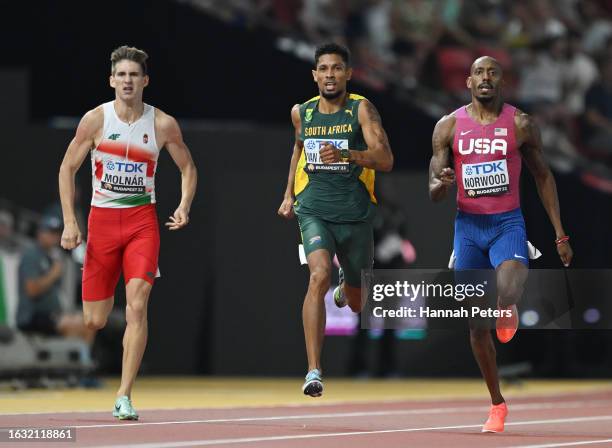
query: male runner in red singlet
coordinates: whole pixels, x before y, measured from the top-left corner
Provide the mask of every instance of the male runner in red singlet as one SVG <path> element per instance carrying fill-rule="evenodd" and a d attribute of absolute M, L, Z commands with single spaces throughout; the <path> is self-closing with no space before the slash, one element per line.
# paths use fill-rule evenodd
<path fill-rule="evenodd" d="M 73 202 L 75 188 L 74 177 L 88 153 L 92 154 L 93 194 L 89 218 L 87 249 L 83 271 L 82 291 L 84 320 L 90 328 L 97 329 L 104 327 L 113 305 L 115 288 L 122 269 L 126 286 L 126 328 L 123 341 L 122 375 L 113 415 L 122 420 L 137 420 L 138 416 L 131 403 L 131 390 L 144 353 L 147 337 L 147 303 L 154 279 L 158 275 L 159 230 L 155 206 L 155 191 L 154 178 L 160 149 L 166 148 L 182 174 L 182 196 L 179 206 L 166 224 L 170 230 L 178 230 L 188 223 L 190 209 L 197 183 L 197 173 L 189 150 L 183 141 L 181 131 L 175 119 L 158 109 L 142 102 L 143 91 L 149 82 L 146 63 L 147 55 L 144 51 L 123 45 L 112 52 L 110 84 L 115 90 L 115 99 L 86 113 L 79 124 L 75 136 L 68 147 L 58 175 L 64 222 L 64 228 L 61 243 L 65 249 L 73 249 L 81 243 L 81 233 L 75 218 Z"/>
<path fill-rule="evenodd" d="M 436 202 L 444 199 L 450 186 L 457 180 L 457 215 L 455 223 L 454 249 L 456 270 L 479 269 L 496 269 L 498 306 L 512 316 L 497 319 L 497 338 L 504 343 L 512 339 L 518 327 L 518 315 L 516 304 L 520 299 L 527 276 L 529 254 L 525 226 L 519 202 L 519 183 L 522 158 L 534 177 L 540 198 L 554 228 L 557 251 L 564 266 L 569 266 L 573 253 L 561 222 L 555 180 L 544 159 L 539 129 L 531 117 L 503 101 L 501 94 L 503 75 L 500 65 L 495 59 L 485 56 L 477 59 L 473 64 L 467 82 L 472 98 L 471 103 L 442 118 L 436 125 L 432 136 L 433 155 L 430 165 L 429 191 L 431 199 Z M 488 330 L 470 327 L 470 338 L 472 349 L 493 400 L 489 416 L 483 428 L 483 432 L 503 432 L 507 408 L 499 386 L 494 343 Z M 454 170 L 450 167 L 452 151 Z"/>

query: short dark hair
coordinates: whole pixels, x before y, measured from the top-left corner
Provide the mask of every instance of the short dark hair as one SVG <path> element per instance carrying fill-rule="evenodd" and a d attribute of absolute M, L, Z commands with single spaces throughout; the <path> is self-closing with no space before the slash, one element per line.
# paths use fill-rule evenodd
<path fill-rule="evenodd" d="M 143 75 L 147 75 L 147 67 L 146 60 L 149 58 L 146 52 L 137 48 L 125 45 L 115 49 L 111 54 L 111 72 L 113 75 L 115 74 L 116 64 L 122 60 L 127 60 L 132 61 L 138 63 L 141 67 Z"/>
<path fill-rule="evenodd" d="M 347 67 L 351 66 L 350 65 L 350 51 L 344 46 L 333 42 L 331 43 L 325 43 L 320 45 L 316 48 L 314 62 L 316 67 L 318 63 L 319 58 L 323 55 L 328 54 L 335 54 L 340 55 Z"/>

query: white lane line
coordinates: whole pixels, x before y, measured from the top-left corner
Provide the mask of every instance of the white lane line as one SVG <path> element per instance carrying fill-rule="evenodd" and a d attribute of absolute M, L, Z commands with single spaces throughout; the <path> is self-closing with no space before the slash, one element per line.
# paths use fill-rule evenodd
<path fill-rule="evenodd" d="M 575 442 L 553 443 L 549 444 L 529 445 L 519 445 L 511 447 L 506 448 L 552 448 L 561 447 L 578 446 L 608 443 L 612 442 L 612 439 L 606 439 L 604 440 L 599 440 L 579 441 Z"/>
<path fill-rule="evenodd" d="M 176 441 L 165 443 L 149 443 L 122 445 L 105 445 L 90 447 L 91 448 L 161 448 L 184 447 L 238 444 L 243 443 L 254 443 L 287 440 L 295 440 L 325 438 L 381 434 L 403 433 L 457 429 L 481 428 L 482 424 L 473 424 L 469 425 L 462 425 L 396 429 L 364 431 L 330 433 L 295 435 L 258 437 L 226 439 L 210 439 L 183 441 Z M 612 415 L 606 415 L 602 416 L 583 417 L 559 419 L 537 420 L 531 420 L 506 423 L 506 426 L 539 425 L 563 423 L 573 423 L 612 420 Z"/>
<path fill-rule="evenodd" d="M 153 422 L 126 422 L 103 424 L 81 425 L 71 425 L 71 427 L 78 429 L 113 428 L 130 428 L 142 426 L 201 424 L 236 423 L 302 420 L 360 417 L 380 417 L 406 415 L 426 415 L 480 412 L 487 413 L 489 406 L 466 406 L 457 407 L 378 411 L 306 414 L 278 416 L 211 419 L 184 420 Z M 509 406 L 510 412 L 535 410 L 558 409 L 581 409 L 612 405 L 611 401 L 594 401 L 589 402 L 581 401 L 562 403 L 555 402 L 547 403 L 518 404 Z"/>
<path fill-rule="evenodd" d="M 437 402 L 462 401 L 480 401 L 472 396 L 466 397 L 457 397 L 449 400 L 448 395 L 437 395 L 433 394 L 425 398 L 409 398 L 373 400 L 365 400 L 335 401 L 331 400 L 325 403 L 315 404 L 311 401 L 305 402 L 290 402 L 279 404 L 262 404 L 207 408 L 195 407 L 180 407 L 146 408 L 141 410 L 148 412 L 171 411 L 183 411 L 206 410 L 219 411 L 286 408 L 322 408 L 353 405 L 357 406 L 377 404 L 390 405 L 408 403 L 415 403 L 427 405 L 434 404 Z M 108 408 L 102 409 L 82 409 L 66 411 L 10 412 L 0 412 L 0 417 L 9 416 L 36 415 L 54 415 L 75 414 L 108 413 Z M 546 393 L 531 393 L 529 399 L 548 399 L 552 397 L 557 398 L 561 400 L 565 397 L 575 398 L 577 395 L 581 395 L 599 393 L 612 393 L 612 388 L 590 390 L 570 392 L 566 392 L 554 394 Z M 515 397 L 509 396 L 517 400 L 526 400 L 528 397 L 520 396 Z M 0 404 L 2 404 L 2 399 L 7 398 L 0 395 Z M 604 402 L 604 400 L 593 400 L 595 401 Z M 612 404 L 612 400 L 607 402 Z"/>

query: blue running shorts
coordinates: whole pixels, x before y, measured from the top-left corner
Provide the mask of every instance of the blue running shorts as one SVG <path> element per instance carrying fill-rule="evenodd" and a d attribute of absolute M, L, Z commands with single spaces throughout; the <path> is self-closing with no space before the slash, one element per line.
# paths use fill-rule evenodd
<path fill-rule="evenodd" d="M 521 209 L 518 208 L 510 211 L 496 214 L 474 214 L 458 211 L 455 222 L 454 251 L 456 258 L 454 270 L 479 269 L 487 269 L 496 268 L 503 262 L 507 260 L 515 260 L 529 266 L 529 257 L 525 224 Z"/>

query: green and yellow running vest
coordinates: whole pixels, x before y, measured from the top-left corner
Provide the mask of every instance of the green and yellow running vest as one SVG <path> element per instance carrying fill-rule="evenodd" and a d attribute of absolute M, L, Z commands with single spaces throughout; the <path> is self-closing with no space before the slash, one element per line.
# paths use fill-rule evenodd
<path fill-rule="evenodd" d="M 373 210 L 372 204 L 376 204 L 374 193 L 375 171 L 352 163 L 342 162 L 331 164 L 323 164 L 320 159 L 319 150 L 324 144 L 329 142 L 339 149 L 367 150 L 358 117 L 359 103 L 366 98 L 355 94 L 349 94 L 346 104 L 337 113 L 325 114 L 318 111 L 319 95 L 299 106 L 301 123 L 300 138 L 303 142 L 304 148 L 298 163 L 295 177 L 294 192 L 296 196 L 295 211 L 299 216 L 304 215 L 315 216 L 331 222 L 341 223 L 366 221 L 370 218 Z"/>

